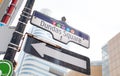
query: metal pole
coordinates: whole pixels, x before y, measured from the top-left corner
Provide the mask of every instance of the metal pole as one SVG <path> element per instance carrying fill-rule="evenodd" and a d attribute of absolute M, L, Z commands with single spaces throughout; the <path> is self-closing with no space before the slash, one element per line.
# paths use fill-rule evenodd
<path fill-rule="evenodd" d="M 25 29 L 27 23 L 30 18 L 33 5 L 35 0 L 27 0 L 27 1 L 21 15 L 17 24 L 17 26 L 13 34 L 13 36 L 8 46 L 6 53 L 4 57 L 4 59 L 11 61 L 13 64 L 14 62 L 14 58 L 16 54 L 16 53 L 19 49 L 19 45 L 21 40 L 23 36 L 23 33 Z"/>

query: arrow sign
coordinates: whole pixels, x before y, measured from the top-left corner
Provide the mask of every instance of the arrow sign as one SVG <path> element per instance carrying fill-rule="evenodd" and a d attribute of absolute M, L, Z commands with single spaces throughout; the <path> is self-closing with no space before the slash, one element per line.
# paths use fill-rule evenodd
<path fill-rule="evenodd" d="M 55 44 L 53 45 L 52 43 L 48 42 L 47 42 L 44 40 L 39 39 L 34 36 L 27 34 L 26 38 L 27 42 L 26 40 L 24 51 L 27 53 L 32 54 L 32 55 L 40 58 L 40 59 L 44 59 L 46 61 L 62 66 L 76 71 L 82 72 L 82 73 L 90 75 L 90 62 L 89 58 L 76 53 L 70 51 L 61 47 L 57 47 L 57 45 Z"/>
<path fill-rule="evenodd" d="M 79 59 L 70 55 L 65 54 L 59 51 L 56 51 L 56 50 L 46 46 L 46 43 L 39 43 L 35 44 L 32 44 L 33 47 L 43 58 L 45 54 L 46 55 L 54 58 L 65 62 L 68 63 L 69 63 L 76 66 L 81 67 L 85 69 L 86 69 L 87 64 L 85 63 L 87 62 L 81 59 Z"/>

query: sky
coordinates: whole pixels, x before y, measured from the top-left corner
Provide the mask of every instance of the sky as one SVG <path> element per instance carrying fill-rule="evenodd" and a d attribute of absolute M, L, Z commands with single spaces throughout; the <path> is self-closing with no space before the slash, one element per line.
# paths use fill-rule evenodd
<path fill-rule="evenodd" d="M 60 20 L 62 16 L 65 16 L 67 20 L 66 22 L 71 26 L 89 35 L 90 37 L 90 48 L 88 49 L 84 48 L 84 47 L 73 44 L 69 44 L 68 46 L 70 47 L 71 51 L 73 51 L 80 54 L 84 55 L 90 58 L 91 61 L 97 61 L 102 60 L 102 52 L 101 48 L 113 37 L 118 33 L 120 32 L 120 3 L 119 5 L 120 1 L 118 0 L 35 0 L 35 3 L 33 9 L 34 10 L 40 11 L 40 12 L 44 10 L 42 9 L 46 9 L 50 11 L 49 12 L 50 16 L 59 20 Z"/>

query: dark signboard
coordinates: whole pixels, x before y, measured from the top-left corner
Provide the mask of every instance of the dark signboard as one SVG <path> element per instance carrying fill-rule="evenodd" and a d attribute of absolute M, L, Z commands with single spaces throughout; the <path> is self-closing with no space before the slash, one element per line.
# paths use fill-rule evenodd
<path fill-rule="evenodd" d="M 39 39 L 35 38 L 35 37 L 28 34 L 27 37 L 27 38 L 24 50 L 25 52 L 33 55 L 45 60 L 61 66 L 77 71 L 81 72 L 82 73 L 90 75 L 90 62 L 89 58 L 76 53 L 72 52 L 61 47 L 58 47 L 60 46 L 54 44 L 54 45 L 49 42 L 49 43 Z"/>

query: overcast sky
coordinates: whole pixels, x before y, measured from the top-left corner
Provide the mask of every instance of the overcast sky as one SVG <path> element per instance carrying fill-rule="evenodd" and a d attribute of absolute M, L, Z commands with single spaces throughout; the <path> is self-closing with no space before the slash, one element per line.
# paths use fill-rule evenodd
<path fill-rule="evenodd" d="M 43 9 L 49 9 L 50 15 L 55 18 L 60 20 L 62 16 L 65 16 L 67 19 L 67 23 L 71 26 L 89 35 L 90 37 L 90 48 L 88 49 L 84 48 L 80 46 L 74 45 L 69 44 L 70 49 L 73 51 L 78 53 L 89 57 L 92 61 L 101 60 L 102 58 L 101 49 L 107 42 L 109 40 L 113 37 L 119 32 L 120 32 L 120 1 L 118 0 L 35 0 L 35 4 L 34 5 L 33 10 L 41 11 Z"/>

